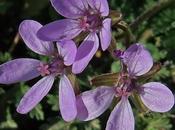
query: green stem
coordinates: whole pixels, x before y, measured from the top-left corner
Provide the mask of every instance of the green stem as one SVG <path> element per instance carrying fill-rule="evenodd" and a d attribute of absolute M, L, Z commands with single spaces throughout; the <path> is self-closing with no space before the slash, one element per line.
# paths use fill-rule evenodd
<path fill-rule="evenodd" d="M 147 113 L 149 111 L 147 107 L 143 104 L 140 98 L 136 92 L 133 92 L 132 96 L 131 97 L 132 100 L 135 105 L 140 111 L 140 112 L 145 113 Z"/>

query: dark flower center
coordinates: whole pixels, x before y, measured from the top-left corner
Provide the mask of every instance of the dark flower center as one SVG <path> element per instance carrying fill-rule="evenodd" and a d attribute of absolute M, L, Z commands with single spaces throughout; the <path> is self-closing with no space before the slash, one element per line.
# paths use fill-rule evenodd
<path fill-rule="evenodd" d="M 84 31 L 97 32 L 100 30 L 101 30 L 102 26 L 103 19 L 99 11 L 98 10 L 90 9 L 85 12 L 83 17 L 81 18 L 80 19 L 80 26 Z"/>
<path fill-rule="evenodd" d="M 63 73 L 64 71 L 65 66 L 63 62 L 62 58 L 58 57 L 56 58 L 55 58 L 50 62 L 52 63 L 47 64 L 41 63 L 39 67 L 37 69 L 41 74 L 41 76 L 44 76 L 52 74 L 59 75 Z"/>

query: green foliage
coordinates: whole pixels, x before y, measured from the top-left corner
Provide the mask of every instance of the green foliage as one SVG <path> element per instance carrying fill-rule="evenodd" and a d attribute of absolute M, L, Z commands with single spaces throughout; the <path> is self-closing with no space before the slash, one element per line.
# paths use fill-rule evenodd
<path fill-rule="evenodd" d="M 111 67 L 111 71 L 115 73 L 115 72 L 119 72 L 120 70 L 120 62 L 118 61 L 116 61 L 112 63 Z"/>
<path fill-rule="evenodd" d="M 165 58 L 166 58 L 168 52 L 165 50 L 160 50 L 157 46 L 152 44 L 146 43 L 146 48 L 148 48 L 152 55 L 154 60 L 157 61 L 159 61 Z"/>
<path fill-rule="evenodd" d="M 2 88 L 0 88 L 0 95 L 5 93 L 4 89 Z"/>
<path fill-rule="evenodd" d="M 47 101 L 48 104 L 51 105 L 51 109 L 54 111 L 58 111 L 59 110 L 58 106 L 59 108 L 58 101 L 58 95 L 54 95 L 48 94 L 50 95 L 47 95 L 48 100 Z"/>
<path fill-rule="evenodd" d="M 57 117 L 58 118 L 54 118 L 50 119 L 48 123 L 47 124 L 43 124 L 40 128 L 40 130 L 101 130 L 100 124 L 99 120 L 94 120 L 86 123 L 84 122 L 76 121 L 69 123 L 67 123 Z"/>
<path fill-rule="evenodd" d="M 36 118 L 38 120 L 44 120 L 44 113 L 42 107 L 41 103 L 40 105 L 39 103 L 29 114 L 30 117 L 32 118 Z"/>
<path fill-rule="evenodd" d="M 136 127 L 138 128 L 136 129 L 140 129 L 139 130 L 143 128 L 143 130 L 163 130 L 161 129 L 166 130 L 170 130 L 172 129 L 172 125 L 170 123 L 170 118 L 169 120 L 170 114 L 166 113 L 168 114 L 151 113 L 146 114 L 148 115 L 138 114 L 136 118 L 137 118 L 138 124 Z M 145 126 L 144 128 L 142 127 Z"/>
<path fill-rule="evenodd" d="M 7 108 L 6 113 L 6 119 L 7 117 L 6 121 L 0 122 L 0 129 L 14 129 L 18 127 L 17 123 L 13 120 L 11 116 L 10 110 L 11 109 Z"/>
<path fill-rule="evenodd" d="M 4 53 L 4 54 L 0 52 L 0 62 L 4 63 L 3 62 L 13 59 L 11 57 L 11 54 L 7 52 Z"/>

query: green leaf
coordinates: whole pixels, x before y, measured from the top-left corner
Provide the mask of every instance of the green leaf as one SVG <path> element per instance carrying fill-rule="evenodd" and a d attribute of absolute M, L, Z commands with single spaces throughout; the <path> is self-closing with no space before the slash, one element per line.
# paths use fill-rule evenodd
<path fill-rule="evenodd" d="M 1 63 L 8 61 L 12 59 L 11 54 L 9 52 L 5 52 L 5 53 L 0 52 L 0 62 L 3 62 Z"/>
<path fill-rule="evenodd" d="M 44 124 L 39 128 L 42 130 L 71 130 L 69 129 L 70 127 L 70 123 L 67 123 L 62 120 L 61 120 L 57 117 L 58 118 L 54 118 L 50 119 L 48 123 Z"/>
<path fill-rule="evenodd" d="M 51 104 L 51 109 L 54 111 L 58 111 L 59 109 L 58 99 L 58 95 L 54 95 L 48 94 L 47 97 L 47 102 L 50 106 Z"/>
<path fill-rule="evenodd" d="M 118 61 L 116 61 L 112 63 L 111 67 L 111 71 L 115 73 L 120 71 L 120 62 Z"/>
<path fill-rule="evenodd" d="M 10 112 L 10 108 L 7 108 L 6 113 L 6 119 L 8 120 L 1 122 L 0 123 L 0 129 L 17 129 L 18 127 L 17 123 L 13 120 Z"/>
<path fill-rule="evenodd" d="M 36 118 L 38 120 L 44 120 L 44 113 L 42 107 L 41 103 L 40 105 L 39 103 L 29 114 L 30 117 L 32 118 Z"/>

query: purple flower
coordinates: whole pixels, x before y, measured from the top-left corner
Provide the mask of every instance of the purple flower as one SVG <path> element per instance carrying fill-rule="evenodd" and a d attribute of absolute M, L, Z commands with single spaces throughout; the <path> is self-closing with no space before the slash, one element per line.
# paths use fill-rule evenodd
<path fill-rule="evenodd" d="M 47 41 L 58 41 L 68 39 L 72 39 L 79 35 L 82 32 L 89 34 L 85 39 L 78 49 L 78 50 L 75 61 L 73 65 L 72 70 L 74 73 L 81 73 L 85 68 L 96 52 L 99 46 L 99 39 L 97 35 L 98 34 L 99 35 L 101 44 L 102 50 L 106 50 L 108 47 L 111 41 L 111 19 L 109 18 L 105 18 L 109 13 L 109 9 L 107 0 L 51 0 L 52 5 L 58 13 L 67 18 L 65 19 L 55 21 L 46 25 L 42 28 L 39 30 L 37 34 L 40 39 Z"/>
<path fill-rule="evenodd" d="M 77 113 L 76 103 L 76 99 L 73 88 L 69 80 L 66 75 L 65 69 L 73 63 L 76 55 L 77 48 L 73 41 L 69 40 L 58 43 L 57 44 L 58 51 L 54 49 L 54 44 L 49 42 L 45 42 L 38 39 L 36 35 L 37 31 L 43 26 L 41 24 L 35 21 L 30 20 L 26 20 L 21 23 L 19 28 L 19 32 L 26 45 L 33 51 L 39 54 L 49 56 L 51 61 L 48 63 L 44 63 L 38 60 L 29 58 L 22 58 L 16 59 L 0 65 L 0 83 L 5 84 L 10 84 L 22 81 L 27 81 L 37 77 L 41 75 L 44 77 L 36 83 L 24 96 L 21 100 L 17 108 L 17 112 L 22 113 L 20 114 L 25 114 L 32 110 L 47 94 L 53 85 L 56 76 L 60 76 L 59 91 L 59 104 L 61 113 L 64 120 L 69 121 L 73 120 L 76 117 Z"/>
<path fill-rule="evenodd" d="M 155 112 L 167 112 L 173 107 L 174 103 L 174 97 L 171 91 L 164 85 L 160 83 L 156 82 L 151 82 L 141 85 L 136 82 L 137 77 L 146 73 L 150 70 L 153 65 L 153 61 L 150 54 L 142 45 L 138 44 L 134 44 L 125 51 L 122 56 L 122 62 L 126 65 L 127 71 L 122 69 L 117 85 L 112 87 L 107 86 L 103 86 L 99 87 L 94 90 L 87 91 L 78 96 L 77 104 L 79 113 L 77 117 L 81 120 L 87 120 L 85 121 L 91 120 L 101 115 L 110 105 L 114 97 L 120 98 L 120 100 L 110 115 L 107 123 L 106 130 L 134 130 L 134 118 L 130 103 L 128 99 L 132 92 L 136 91 L 139 95 L 146 107 Z"/>

